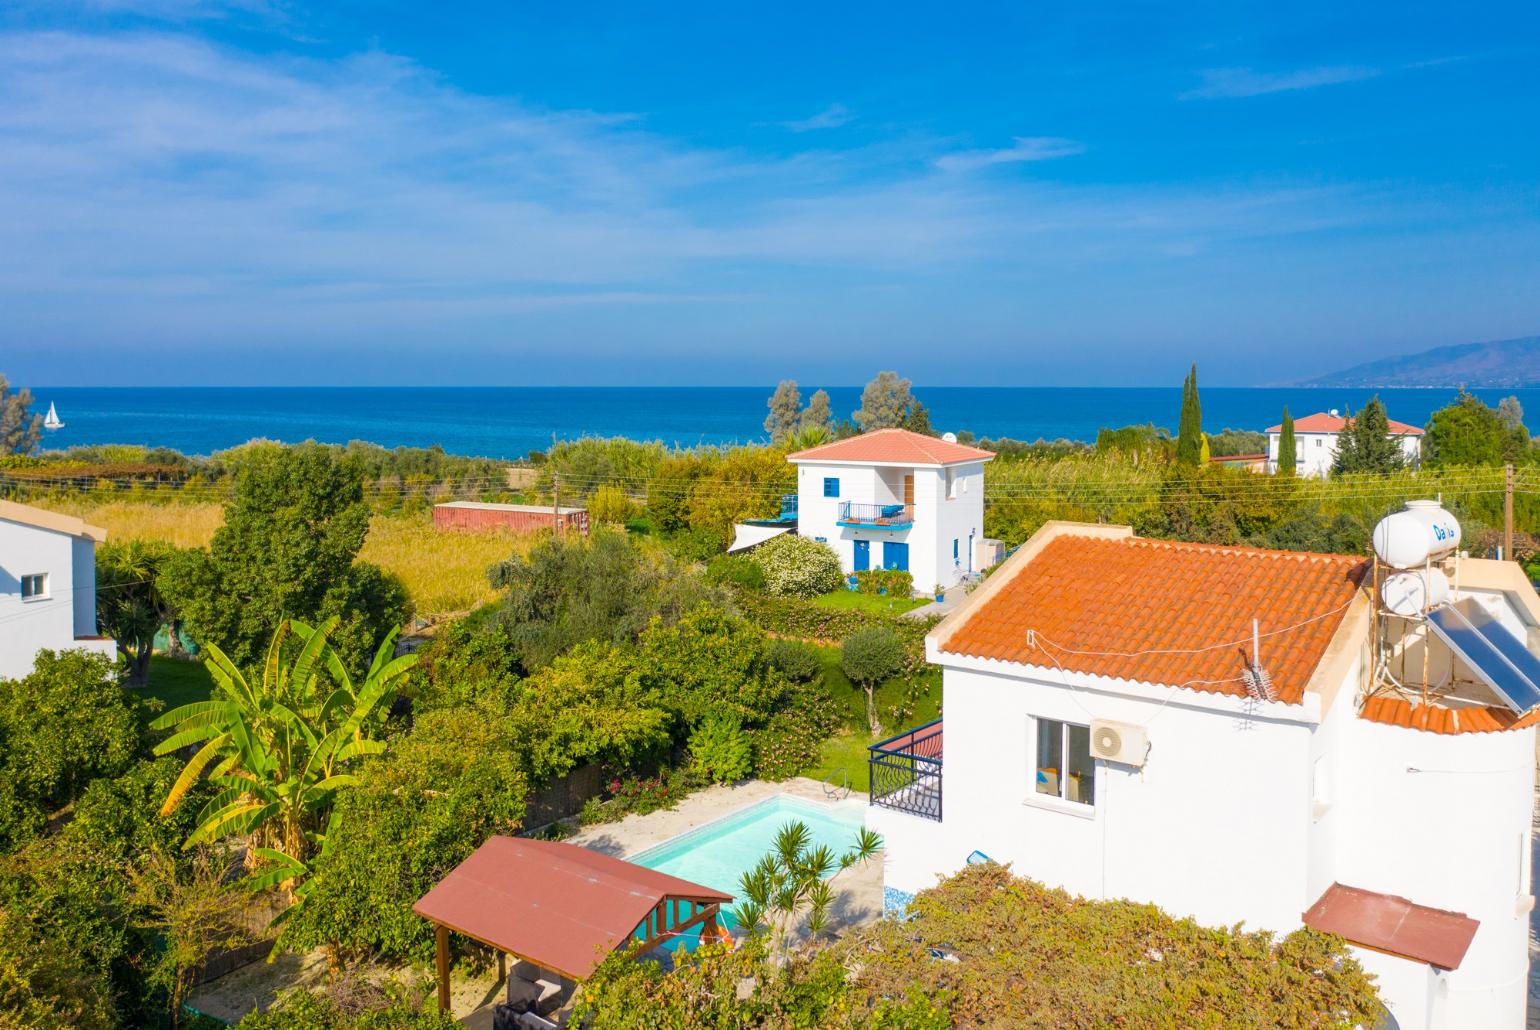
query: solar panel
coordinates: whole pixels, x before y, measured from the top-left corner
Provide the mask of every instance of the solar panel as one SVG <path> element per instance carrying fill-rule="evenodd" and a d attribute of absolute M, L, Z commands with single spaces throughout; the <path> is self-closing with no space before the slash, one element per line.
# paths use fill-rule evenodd
<path fill-rule="evenodd" d="M 1540 661 L 1508 630 L 1471 598 L 1464 598 L 1431 610 L 1426 617 L 1434 631 L 1515 713 L 1522 715 L 1540 706 Z"/>

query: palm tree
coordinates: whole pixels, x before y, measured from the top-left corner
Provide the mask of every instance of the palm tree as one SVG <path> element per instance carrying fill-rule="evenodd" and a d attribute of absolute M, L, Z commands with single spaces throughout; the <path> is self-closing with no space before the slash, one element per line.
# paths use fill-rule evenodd
<path fill-rule="evenodd" d="M 739 882 L 745 901 L 734 910 L 734 920 L 750 934 L 774 933 L 776 954 L 784 955 L 788 937 L 802 919 L 811 937 L 826 931 L 833 898 L 832 880 L 853 865 L 869 861 L 882 847 L 882 837 L 867 828 L 858 829 L 853 849 L 838 857 L 826 843 L 812 847 L 812 833 L 805 823 L 798 821 L 786 823 L 777 833 L 770 850 Z"/>
<path fill-rule="evenodd" d="M 152 721 L 151 728 L 175 730 L 153 750 L 159 756 L 201 743 L 174 783 L 163 806 L 162 815 L 175 810 L 206 769 L 209 781 L 221 789 L 199 812 L 198 824 L 184 845 L 189 848 L 230 835 L 250 836 L 248 863 L 263 858 L 281 868 L 300 871 L 320 838 L 319 831 L 335 792 L 358 781 L 348 768 L 351 761 L 381 752 L 385 744 L 369 736 L 417 656 L 392 657 L 397 634 L 393 631 L 385 638 L 361 687 L 356 687 L 326 637 L 336 624 L 335 618 L 316 630 L 292 619 L 279 625 L 269 646 L 260 681 L 253 684 L 215 645 L 207 649 L 217 697 L 177 708 Z M 289 663 L 284 661 L 291 636 L 302 646 Z"/>

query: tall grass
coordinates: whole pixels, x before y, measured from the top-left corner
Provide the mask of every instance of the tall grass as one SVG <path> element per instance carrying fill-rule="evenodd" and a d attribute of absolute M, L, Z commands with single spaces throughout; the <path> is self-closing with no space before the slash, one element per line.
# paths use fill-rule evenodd
<path fill-rule="evenodd" d="M 419 615 L 435 616 L 468 610 L 494 598 L 486 577 L 486 567 L 516 552 L 525 554 L 541 534 L 497 530 L 445 532 L 433 529 L 428 514 L 374 515 L 360 557 L 398 576 L 406 586 Z M 183 504 L 145 501 L 101 501 L 88 497 L 57 497 L 43 503 L 49 509 L 76 516 L 107 530 L 109 540 L 151 539 L 167 541 L 181 547 L 207 546 L 223 520 L 223 505 L 208 503 Z"/>

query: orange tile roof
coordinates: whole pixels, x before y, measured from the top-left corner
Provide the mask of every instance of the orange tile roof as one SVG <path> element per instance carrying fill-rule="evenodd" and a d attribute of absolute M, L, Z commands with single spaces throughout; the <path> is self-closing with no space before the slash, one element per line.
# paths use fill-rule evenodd
<path fill-rule="evenodd" d="M 1444 734 L 1495 732 L 1524 728 L 1540 724 L 1540 709 L 1520 717 L 1505 707 L 1473 707 L 1451 708 L 1436 704 L 1425 705 L 1390 696 L 1377 696 L 1366 700 L 1359 714 L 1366 720 L 1387 725 Z"/>
<path fill-rule="evenodd" d="M 1345 417 L 1325 412 L 1320 412 L 1295 420 L 1295 433 L 1337 433 L 1352 420 Z M 1424 435 L 1424 430 L 1419 427 L 1394 420 L 1387 420 L 1390 432 L 1395 435 Z M 1280 433 L 1282 428 L 1281 424 L 1268 427 L 1268 433 Z"/>
<path fill-rule="evenodd" d="M 1144 682 L 1188 686 L 1202 691 L 1243 696 L 1243 651 L 1249 653 L 1253 618 L 1260 620 L 1262 666 L 1270 673 L 1279 701 L 1298 704 L 1369 567 L 1362 557 L 1278 551 L 1152 540 L 1135 537 L 1107 538 L 1065 534 L 1050 540 L 940 644 L 946 652 Z M 1266 633 L 1296 627 L 1269 638 Z"/>
<path fill-rule="evenodd" d="M 805 460 L 814 461 L 881 462 L 910 465 L 941 465 L 993 459 L 995 453 L 896 428 L 877 430 L 790 454 L 786 460 L 793 462 Z"/>

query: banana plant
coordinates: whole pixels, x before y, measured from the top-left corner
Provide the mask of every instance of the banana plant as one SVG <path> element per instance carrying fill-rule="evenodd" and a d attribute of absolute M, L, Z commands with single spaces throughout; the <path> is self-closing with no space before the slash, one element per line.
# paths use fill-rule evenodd
<path fill-rule="evenodd" d="M 290 887 L 308 868 L 306 861 L 321 839 L 319 829 L 337 791 L 358 782 L 349 763 L 384 750 L 384 744 L 371 736 L 417 656 L 393 657 L 397 634 L 392 631 L 382 643 L 362 684 L 356 686 L 327 639 L 337 620 L 316 628 L 288 619 L 275 632 L 257 681 L 253 682 L 214 645 L 208 647 L 208 664 L 215 683 L 215 697 L 169 711 L 150 723 L 152 728 L 173 730 L 154 750 L 158 756 L 198 745 L 169 792 L 161 812 L 168 815 L 182 803 L 191 787 L 205 776 L 219 790 L 198 814 L 197 825 L 183 846 L 189 848 L 235 835 L 249 838 L 248 861 L 291 872 L 280 881 Z"/>
<path fill-rule="evenodd" d="M 742 874 L 739 887 L 744 900 L 734 911 L 735 922 L 750 934 L 773 934 L 776 953 L 784 955 L 791 935 L 800 922 L 812 938 L 827 931 L 834 894 L 831 881 L 848 868 L 871 860 L 883 847 L 881 836 L 865 827 L 857 831 L 853 847 L 839 856 L 826 844 L 813 845 L 812 833 L 804 822 L 796 821 L 784 824 L 776 834 L 771 847 L 754 868 Z"/>

